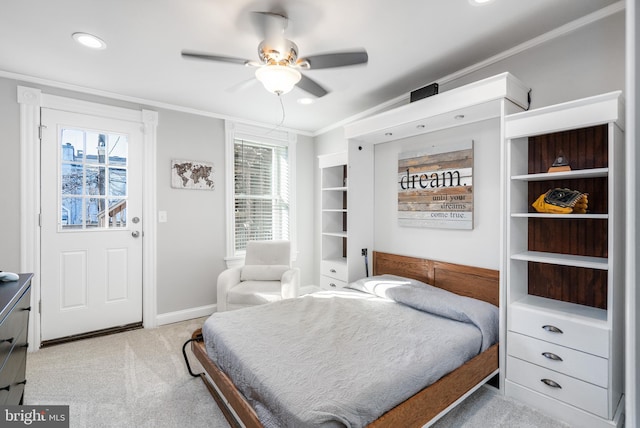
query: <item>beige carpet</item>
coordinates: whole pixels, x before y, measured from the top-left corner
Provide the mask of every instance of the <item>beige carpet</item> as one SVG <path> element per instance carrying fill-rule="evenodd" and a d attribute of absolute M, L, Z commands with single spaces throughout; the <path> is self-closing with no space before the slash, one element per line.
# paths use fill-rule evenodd
<path fill-rule="evenodd" d="M 181 353 L 182 345 L 196 328 L 200 327 L 204 318 L 164 326 L 154 329 L 143 329 L 54 346 L 28 354 L 25 404 L 52 405 L 61 404 L 70 405 L 70 426 L 80 428 L 106 427 L 131 428 L 147 427 L 166 428 L 230 427 L 227 423 L 200 379 L 191 377 L 188 373 Z M 537 412 L 500 396 L 485 388 L 481 388 L 463 403 L 435 424 L 436 428 L 453 427 L 477 428 L 500 427 L 509 428 L 566 427 Z M 195 372 L 200 369 L 193 358 Z"/>

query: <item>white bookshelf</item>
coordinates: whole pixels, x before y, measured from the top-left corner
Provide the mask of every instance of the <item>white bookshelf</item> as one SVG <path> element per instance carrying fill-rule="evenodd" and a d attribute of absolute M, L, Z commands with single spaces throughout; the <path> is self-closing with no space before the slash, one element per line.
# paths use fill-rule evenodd
<path fill-rule="evenodd" d="M 505 167 L 503 175 L 506 186 L 505 257 L 507 324 L 505 393 L 573 425 L 597 428 L 618 427 L 623 424 L 624 254 L 624 208 L 623 109 L 620 91 L 505 116 Z M 552 214 L 536 212 L 531 205 L 540 194 L 557 186 L 588 193 L 589 207 L 586 214 Z M 546 172 L 560 149 L 569 161 L 572 171 Z M 592 372 L 595 365 L 605 371 L 598 376 L 599 383 L 594 386 Z"/>

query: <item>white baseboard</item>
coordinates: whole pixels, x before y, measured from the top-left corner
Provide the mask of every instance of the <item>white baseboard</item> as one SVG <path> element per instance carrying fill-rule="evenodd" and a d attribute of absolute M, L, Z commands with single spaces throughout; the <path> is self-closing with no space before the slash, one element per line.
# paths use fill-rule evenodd
<path fill-rule="evenodd" d="M 217 304 L 211 304 L 213 305 L 208 305 L 184 310 L 166 313 L 158 314 L 156 318 L 156 323 L 158 326 L 192 319 L 197 318 L 209 316 L 217 310 Z"/>

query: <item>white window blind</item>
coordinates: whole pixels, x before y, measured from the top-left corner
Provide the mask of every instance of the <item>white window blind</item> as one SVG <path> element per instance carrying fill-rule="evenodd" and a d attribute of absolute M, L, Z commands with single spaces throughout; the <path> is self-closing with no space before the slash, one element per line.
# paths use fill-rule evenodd
<path fill-rule="evenodd" d="M 234 144 L 234 248 L 235 254 L 240 254 L 244 252 L 247 242 L 251 240 L 260 240 L 289 239 L 290 200 L 289 195 L 289 170 L 288 147 L 284 145 L 271 144 L 236 138 Z"/>

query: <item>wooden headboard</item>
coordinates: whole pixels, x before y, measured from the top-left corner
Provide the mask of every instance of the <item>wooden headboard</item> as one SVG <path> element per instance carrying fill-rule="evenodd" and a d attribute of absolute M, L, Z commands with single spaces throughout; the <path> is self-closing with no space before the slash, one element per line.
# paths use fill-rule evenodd
<path fill-rule="evenodd" d="M 412 257 L 379 252 L 373 252 L 373 275 L 390 274 L 412 278 L 457 294 L 482 300 L 499 306 L 499 272 L 494 270 Z"/>

